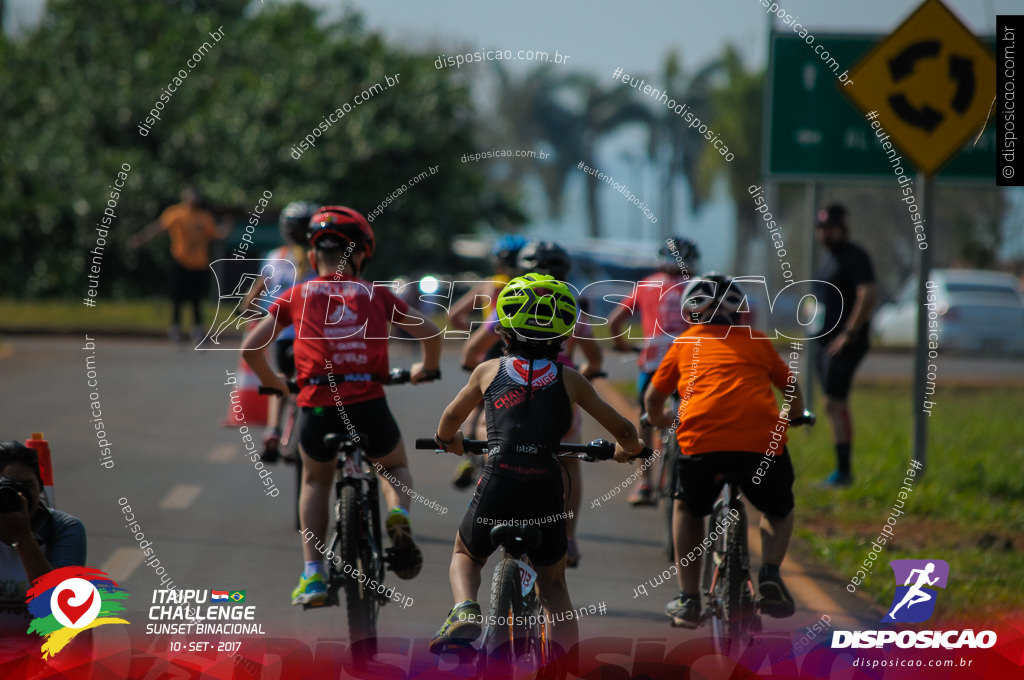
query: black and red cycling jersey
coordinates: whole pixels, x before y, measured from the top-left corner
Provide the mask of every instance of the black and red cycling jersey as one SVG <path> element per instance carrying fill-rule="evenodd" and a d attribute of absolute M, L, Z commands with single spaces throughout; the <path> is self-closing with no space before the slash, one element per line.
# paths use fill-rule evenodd
<path fill-rule="evenodd" d="M 533 361 L 531 377 L 530 362 L 522 357 L 506 356 L 501 358 L 498 371 L 483 395 L 486 418 L 488 443 L 492 446 L 501 445 L 503 452 L 528 453 L 536 452 L 530 447 L 542 447 L 554 452 L 572 424 L 573 414 L 571 404 L 564 385 L 563 368 L 560 363 L 544 359 Z M 528 385 L 527 380 L 532 377 L 532 382 Z"/>

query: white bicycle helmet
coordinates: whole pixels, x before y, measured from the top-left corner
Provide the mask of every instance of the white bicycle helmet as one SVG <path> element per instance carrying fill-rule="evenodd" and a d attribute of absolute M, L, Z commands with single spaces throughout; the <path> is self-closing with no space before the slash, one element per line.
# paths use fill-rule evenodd
<path fill-rule="evenodd" d="M 746 295 L 732 277 L 714 272 L 708 272 L 700 277 L 692 280 L 685 290 L 682 304 L 685 318 L 692 323 L 707 323 L 713 320 L 718 320 L 734 323 Z"/>

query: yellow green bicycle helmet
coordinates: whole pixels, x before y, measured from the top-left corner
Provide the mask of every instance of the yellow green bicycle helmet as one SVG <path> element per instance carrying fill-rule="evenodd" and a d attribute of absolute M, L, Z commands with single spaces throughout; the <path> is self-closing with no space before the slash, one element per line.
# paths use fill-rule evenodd
<path fill-rule="evenodd" d="M 578 312 L 577 303 L 568 285 L 549 275 L 529 273 L 510 280 L 498 296 L 496 307 L 501 326 L 512 330 L 525 339 L 550 340 L 564 337 L 573 330 Z"/>

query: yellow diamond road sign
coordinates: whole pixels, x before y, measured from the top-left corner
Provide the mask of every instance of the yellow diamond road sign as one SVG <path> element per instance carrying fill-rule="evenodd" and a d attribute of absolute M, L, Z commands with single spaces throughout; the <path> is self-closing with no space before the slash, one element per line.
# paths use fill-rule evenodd
<path fill-rule="evenodd" d="M 877 111 L 877 121 L 898 147 L 926 175 L 933 174 L 960 149 L 985 120 L 995 95 L 996 63 L 988 48 L 974 36 L 940 0 L 926 0 L 914 13 L 856 64 L 849 74 L 854 84 L 841 90 L 865 113 Z"/>

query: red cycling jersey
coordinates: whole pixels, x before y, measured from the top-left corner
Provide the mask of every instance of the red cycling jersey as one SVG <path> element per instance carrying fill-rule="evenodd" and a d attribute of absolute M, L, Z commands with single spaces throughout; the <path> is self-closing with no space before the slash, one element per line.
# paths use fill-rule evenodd
<path fill-rule="evenodd" d="M 396 310 L 403 315 L 408 311 L 408 305 L 392 293 L 390 289 L 349 276 L 319 276 L 292 287 L 271 306 L 270 313 L 277 314 L 277 327 L 295 325 L 294 353 L 297 379 L 300 389 L 297 401 L 300 406 L 333 406 L 356 403 L 383 397 L 384 391 L 380 383 L 368 379 L 372 376 L 386 376 L 389 370 L 388 347 L 389 324 L 393 322 Z M 320 375 L 323 383 L 316 385 L 305 384 L 309 379 Z M 333 387 L 327 377 L 333 376 Z"/>
<path fill-rule="evenodd" d="M 638 365 L 641 372 L 650 373 L 655 371 L 676 337 L 685 331 L 690 325 L 684 320 L 682 307 L 683 295 L 689 279 L 676 274 L 659 272 L 645 278 L 637 283 L 634 293 L 621 303 L 633 310 L 639 310 L 645 343 L 638 359 Z"/>

